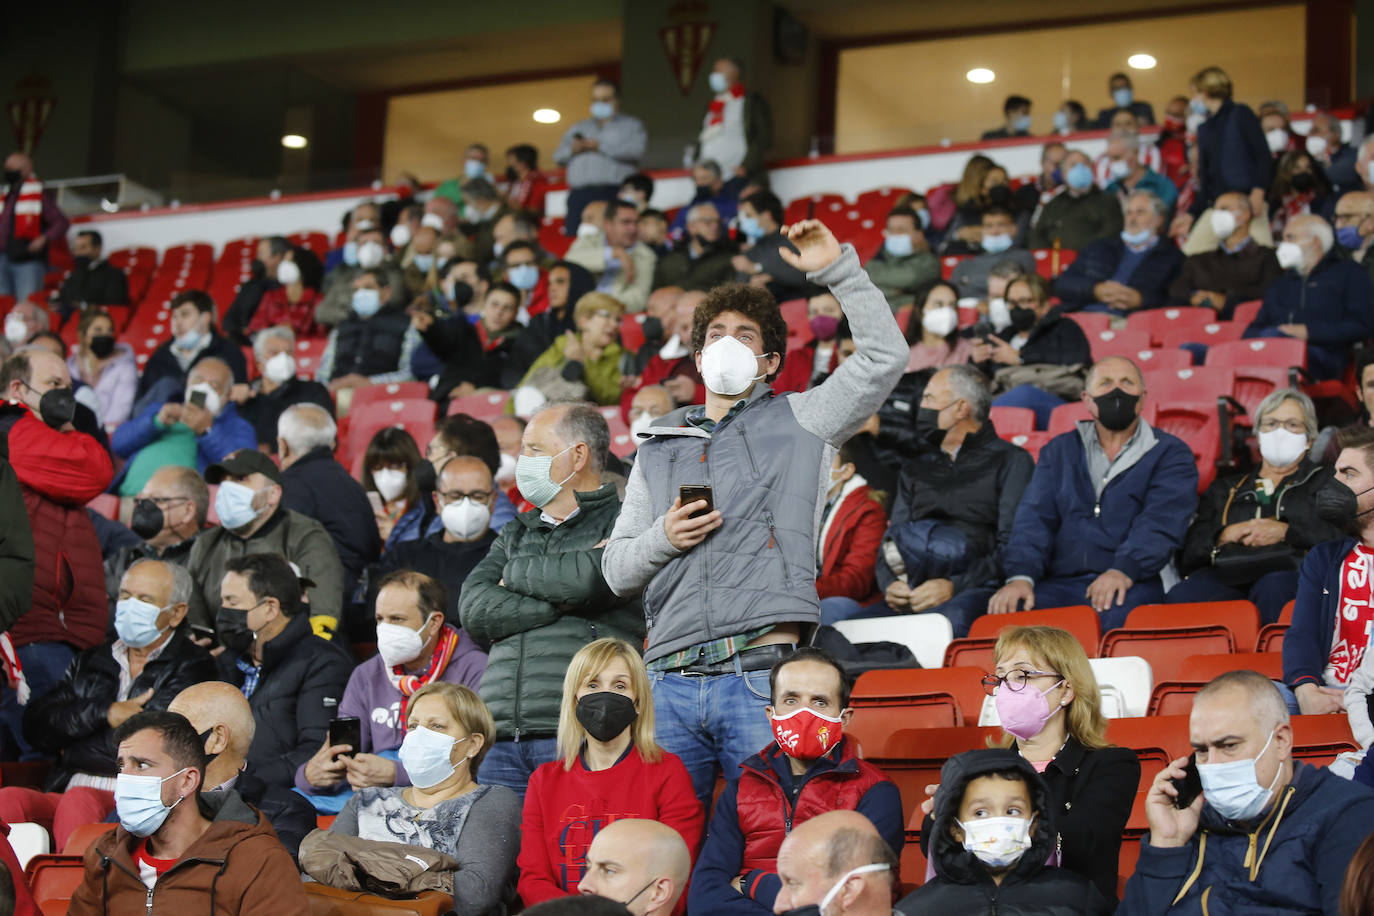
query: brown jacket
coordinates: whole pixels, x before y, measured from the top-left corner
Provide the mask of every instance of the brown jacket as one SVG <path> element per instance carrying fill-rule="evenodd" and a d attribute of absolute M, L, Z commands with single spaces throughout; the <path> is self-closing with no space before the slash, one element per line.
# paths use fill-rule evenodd
<path fill-rule="evenodd" d="M 299 874 L 266 818 L 241 800 L 236 792 L 228 790 L 198 796 L 201 813 L 212 821 L 210 827 L 158 881 L 150 892 L 143 883 L 133 855 L 140 841 L 121 827 L 99 839 L 84 855 L 85 877 L 72 897 L 68 911 L 70 915 L 143 913 L 152 916 L 235 916 L 239 914 L 271 913 L 275 916 L 309 916 L 310 909 Z"/>

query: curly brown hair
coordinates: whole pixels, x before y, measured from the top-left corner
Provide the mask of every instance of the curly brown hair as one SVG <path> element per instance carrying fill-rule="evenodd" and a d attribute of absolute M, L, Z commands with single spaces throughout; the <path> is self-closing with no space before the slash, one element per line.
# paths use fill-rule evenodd
<path fill-rule="evenodd" d="M 694 310 L 692 324 L 692 348 L 695 353 L 704 349 L 708 327 L 717 316 L 726 311 L 736 312 L 757 323 L 761 329 L 764 353 L 775 353 L 778 357 L 777 369 L 769 378 L 770 382 L 781 370 L 785 361 L 788 330 L 775 297 L 765 289 L 738 283 L 730 283 L 714 287 Z"/>

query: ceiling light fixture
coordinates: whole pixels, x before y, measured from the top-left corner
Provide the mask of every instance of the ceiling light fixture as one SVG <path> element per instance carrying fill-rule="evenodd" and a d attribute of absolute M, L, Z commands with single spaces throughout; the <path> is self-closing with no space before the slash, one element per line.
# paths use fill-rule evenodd
<path fill-rule="evenodd" d="M 281 139 L 282 146 L 288 149 L 302 149 L 308 146 L 308 141 L 306 137 L 298 134 L 286 134 Z"/>
<path fill-rule="evenodd" d="M 561 120 L 561 113 L 555 109 L 547 108 L 541 108 L 534 111 L 532 117 L 535 122 L 543 124 L 551 124 L 556 123 Z"/>
<path fill-rule="evenodd" d="M 1157 61 L 1155 57 L 1147 53 L 1136 53 L 1129 57 L 1127 63 L 1131 68 L 1139 70 L 1149 70 L 1156 67 Z"/>
<path fill-rule="evenodd" d="M 984 84 L 993 82 L 995 78 L 995 73 L 989 69 L 980 67 L 969 70 L 966 75 L 968 81 L 978 84 Z"/>

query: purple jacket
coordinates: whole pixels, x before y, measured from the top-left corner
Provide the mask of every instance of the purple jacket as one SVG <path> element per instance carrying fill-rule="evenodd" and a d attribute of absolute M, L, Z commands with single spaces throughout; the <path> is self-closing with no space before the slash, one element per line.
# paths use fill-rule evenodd
<path fill-rule="evenodd" d="M 69 226 L 68 219 L 58 206 L 55 192 L 46 188 L 42 193 L 42 206 L 41 221 L 42 233 L 48 240 L 42 251 L 34 256 L 34 260 L 47 260 L 49 252 L 55 244 L 65 239 Z M 0 206 L 0 255 L 4 254 L 8 248 L 11 221 L 9 217 L 10 210 L 18 199 L 21 181 L 11 187 L 8 194 Z"/>
<path fill-rule="evenodd" d="M 401 696 L 399 690 L 392 685 L 381 657 L 378 653 L 356 667 L 350 677 L 338 708 L 338 717 L 358 717 L 363 721 L 361 752 L 368 753 L 398 749 L 405 735 L 399 717 Z M 466 686 L 476 691 L 487 664 L 487 656 L 463 630 L 459 629 L 461 639 L 450 662 L 440 676 L 440 680 Z M 305 778 L 305 763 L 296 770 L 295 787 L 306 795 L 333 794 L 310 785 Z M 396 786 L 410 786 L 410 780 L 402 764 L 396 761 Z"/>

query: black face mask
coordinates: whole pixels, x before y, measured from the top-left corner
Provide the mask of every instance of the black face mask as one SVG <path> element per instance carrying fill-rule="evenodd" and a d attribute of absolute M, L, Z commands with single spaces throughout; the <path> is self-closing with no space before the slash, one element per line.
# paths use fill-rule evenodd
<path fill-rule="evenodd" d="M 140 499 L 135 502 L 129 527 L 136 535 L 145 541 L 149 541 L 163 530 L 165 526 L 165 517 L 163 512 L 156 502 L 150 499 Z"/>
<path fill-rule="evenodd" d="M 1295 174 L 1291 177 L 1290 184 L 1295 191 L 1302 192 L 1308 192 L 1315 188 L 1316 184 L 1314 176 L 1310 173 L 1304 172 L 1300 172 Z"/>
<path fill-rule="evenodd" d="M 1012 195 L 1010 187 L 1006 185 L 995 185 L 987 191 L 987 197 L 989 204 L 1004 206 L 1010 203 Z"/>
<path fill-rule="evenodd" d="M 1011 306 L 1009 310 L 1010 321 L 1009 330 L 1015 333 L 1022 333 L 1027 331 L 1035 325 L 1038 316 L 1033 309 L 1020 306 Z"/>
<path fill-rule="evenodd" d="M 73 260 L 74 270 L 83 270 L 88 269 L 93 259 L 88 256 L 74 256 Z"/>
<path fill-rule="evenodd" d="M 618 736 L 637 719 L 638 713 L 632 701 L 624 695 L 608 691 L 587 694 L 576 703 L 576 717 L 591 737 L 606 743 Z"/>
<path fill-rule="evenodd" d="M 663 340 L 664 336 L 664 329 L 661 320 L 655 317 L 647 317 L 641 326 L 646 342 L 658 342 Z"/>
<path fill-rule="evenodd" d="M 437 473 L 433 465 L 427 460 L 423 460 L 412 470 L 412 478 L 421 492 L 432 493 L 437 487 Z"/>
<path fill-rule="evenodd" d="M 116 341 L 115 337 L 111 335 L 97 335 L 90 340 L 89 348 L 94 356 L 103 359 L 109 357 L 113 352 L 115 347 Z"/>
<path fill-rule="evenodd" d="M 1140 399 L 1138 395 L 1129 394 L 1117 387 L 1110 391 L 1093 399 L 1098 408 L 1098 421 L 1109 430 L 1119 432 L 1128 428 L 1136 420 L 1136 408 Z"/>
<path fill-rule="evenodd" d="M 939 447 L 948 430 L 940 429 L 939 423 L 942 410 L 925 407 L 918 407 L 915 419 L 915 432 L 920 439 L 933 447 Z"/>
<path fill-rule="evenodd" d="M 47 391 L 40 397 L 39 413 L 42 421 L 54 429 L 59 429 L 72 421 L 75 414 L 76 404 L 73 389 L 69 388 L 55 388 Z"/>
<path fill-rule="evenodd" d="M 621 904 L 625 907 L 627 913 L 631 912 L 629 908 L 631 903 L 632 903 L 647 890 L 655 884 L 659 880 L 655 878 L 628 899 Z"/>
<path fill-rule="evenodd" d="M 264 263 L 258 259 L 254 259 L 251 263 L 250 271 L 252 279 L 260 279 L 266 276 L 266 268 Z"/>
<path fill-rule="evenodd" d="M 247 625 L 247 611 L 222 607 L 216 614 L 215 629 L 220 643 L 235 656 L 246 655 L 251 648 L 256 635 Z"/>
<path fill-rule="evenodd" d="M 1320 486 L 1314 495 L 1314 508 L 1320 518 L 1344 530 L 1348 530 L 1355 525 L 1360 516 L 1374 510 L 1374 508 L 1361 512 L 1358 508 L 1358 497 L 1368 493 L 1369 489 L 1357 494 L 1349 487 L 1332 476 Z"/>
<path fill-rule="evenodd" d="M 455 280 L 453 286 L 453 292 L 452 301 L 456 308 L 463 309 L 473 301 L 475 293 L 471 285 L 464 281 L 460 280 Z"/>
<path fill-rule="evenodd" d="M 13 185 L 19 182 L 23 176 L 21 172 L 17 170 L 5 169 L 4 174 L 6 184 Z"/>
<path fill-rule="evenodd" d="M 518 180 L 518 174 L 513 166 L 508 166 L 505 171 L 505 175 L 508 180 L 513 182 Z"/>

